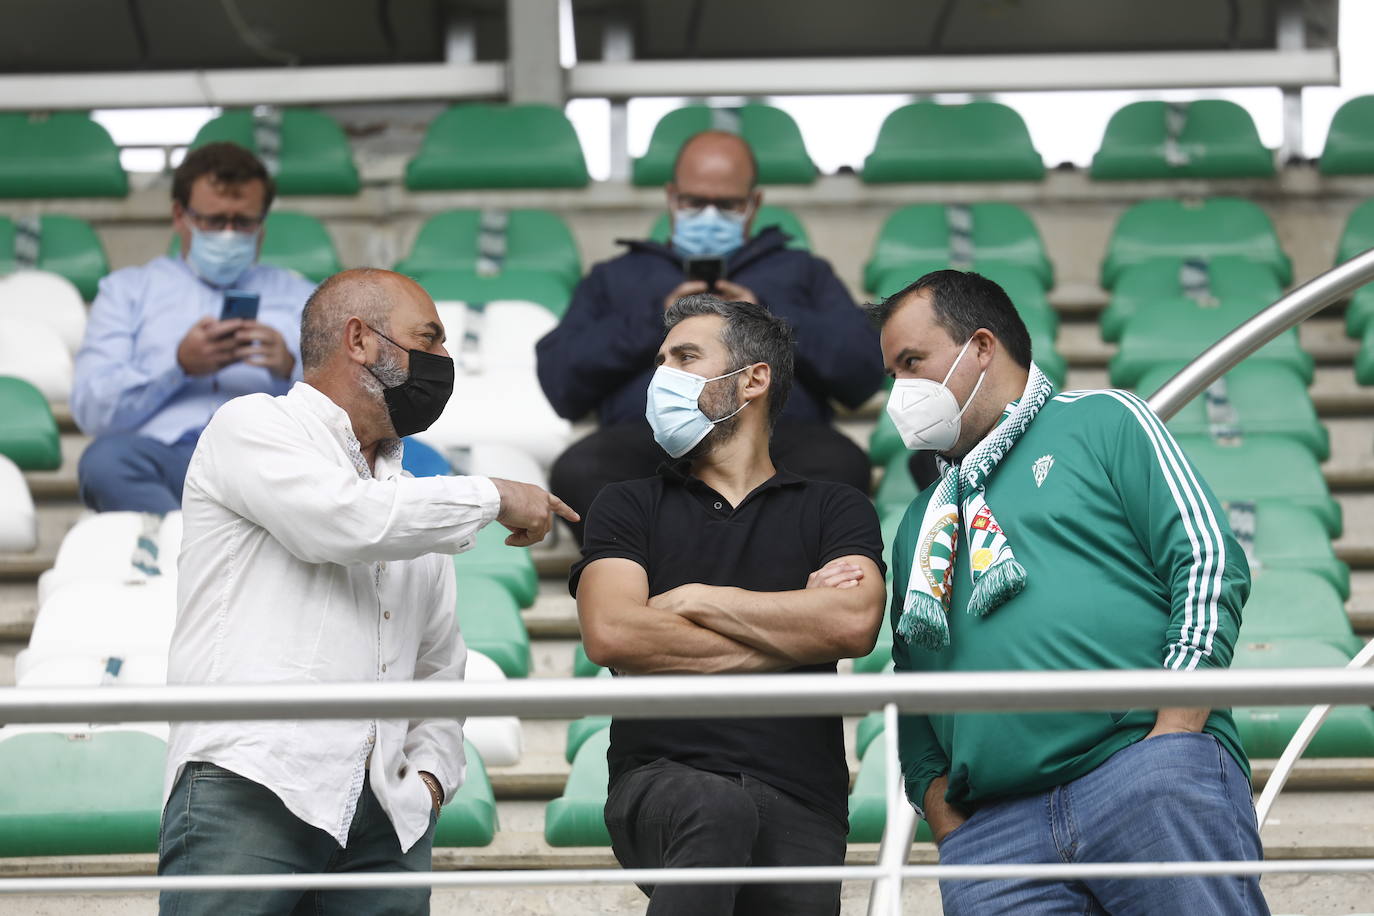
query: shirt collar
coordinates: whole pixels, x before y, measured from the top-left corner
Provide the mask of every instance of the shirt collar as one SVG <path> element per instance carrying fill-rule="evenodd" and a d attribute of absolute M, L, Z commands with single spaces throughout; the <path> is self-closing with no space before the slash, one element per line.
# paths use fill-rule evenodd
<path fill-rule="evenodd" d="M 297 381 L 286 396 L 325 423 L 338 440 L 362 479 L 374 478 L 384 480 L 397 476 L 401 472 L 402 443 L 400 439 L 393 438 L 380 441 L 377 452 L 375 476 L 361 452 L 361 447 L 353 431 L 352 424 L 347 412 L 324 393 L 303 381 Z"/>
<path fill-rule="evenodd" d="M 690 491 L 715 493 L 710 487 L 690 472 L 691 462 L 687 458 L 674 461 L 665 461 L 658 468 L 658 474 L 666 480 L 679 485 Z M 775 463 L 775 474 L 750 492 L 746 500 L 771 489 L 797 485 L 805 483 L 806 479 L 781 467 Z"/>

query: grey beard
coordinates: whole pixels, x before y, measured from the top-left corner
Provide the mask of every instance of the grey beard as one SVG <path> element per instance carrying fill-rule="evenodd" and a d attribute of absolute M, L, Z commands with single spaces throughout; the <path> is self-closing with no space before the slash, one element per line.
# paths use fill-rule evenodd
<path fill-rule="evenodd" d="M 403 384 L 409 377 L 409 371 L 400 364 L 398 355 L 387 348 L 374 364 L 364 367 L 360 380 L 363 388 L 368 393 L 377 413 L 378 420 L 385 423 L 384 428 L 391 428 L 390 416 L 385 403 L 384 390 Z"/>

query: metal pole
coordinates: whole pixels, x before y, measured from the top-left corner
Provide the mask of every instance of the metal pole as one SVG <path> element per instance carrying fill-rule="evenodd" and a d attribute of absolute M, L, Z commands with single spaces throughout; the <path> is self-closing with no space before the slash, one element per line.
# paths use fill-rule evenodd
<path fill-rule="evenodd" d="M 1305 283 L 1241 325 L 1208 349 L 1164 384 L 1149 399 L 1150 407 L 1165 421 L 1228 371 L 1271 340 L 1322 309 L 1348 296 L 1360 287 L 1374 280 L 1374 248 Z"/>
<path fill-rule="evenodd" d="M 878 857 L 878 865 L 883 871 L 883 876 L 873 882 L 868 909 L 869 916 L 899 916 L 902 912 L 902 869 L 908 859 L 917 824 L 914 810 L 906 800 L 904 782 L 900 766 L 898 739 L 899 729 L 899 714 L 895 704 L 888 704 L 884 709 L 884 733 L 879 740 L 883 740 L 887 775 L 886 798 L 886 822 Z"/>

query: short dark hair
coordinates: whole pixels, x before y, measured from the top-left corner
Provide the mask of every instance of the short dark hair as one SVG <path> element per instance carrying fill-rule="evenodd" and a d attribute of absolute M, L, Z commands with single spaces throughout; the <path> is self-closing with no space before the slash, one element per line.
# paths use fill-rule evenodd
<path fill-rule="evenodd" d="M 733 371 L 759 362 L 769 364 L 771 375 L 768 397 L 769 409 L 768 420 L 770 430 L 776 422 L 786 402 L 794 377 L 794 336 L 790 325 L 761 305 L 740 301 L 727 301 L 713 295 L 703 293 L 685 296 L 677 300 L 665 313 L 665 327 L 670 330 L 683 320 L 700 315 L 717 315 L 725 320 L 721 338 L 730 356 Z"/>
<path fill-rule="evenodd" d="M 188 206 L 193 185 L 198 178 L 209 175 L 213 184 L 236 186 L 255 180 L 262 181 L 265 189 L 264 212 L 271 207 L 276 191 L 275 182 L 261 161 L 253 153 L 241 146 L 230 142 L 213 142 L 189 151 L 173 173 L 172 198 L 183 207 Z"/>
<path fill-rule="evenodd" d="M 682 143 L 674 159 L 672 174 L 672 181 L 676 183 L 678 173 L 684 153 L 698 138 L 707 135 L 723 135 L 736 137 L 745 150 L 747 154 L 751 169 L 750 187 L 751 191 L 758 185 L 759 171 L 758 160 L 750 144 L 742 136 L 718 129 L 709 129 L 694 134 Z"/>
<path fill-rule="evenodd" d="M 995 336 L 1019 366 L 1029 368 L 1032 357 L 1032 345 L 1025 325 L 1005 291 L 1000 285 L 975 272 L 944 269 L 929 272 L 887 298 L 865 307 L 870 317 L 880 330 L 909 296 L 922 291 L 928 291 L 933 302 L 935 319 L 956 342 L 967 341 L 978 329 L 985 328 Z"/>

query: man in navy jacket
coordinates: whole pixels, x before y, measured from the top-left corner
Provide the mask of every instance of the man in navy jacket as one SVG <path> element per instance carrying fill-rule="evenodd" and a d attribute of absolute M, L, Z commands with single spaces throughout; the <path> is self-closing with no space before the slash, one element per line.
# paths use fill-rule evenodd
<path fill-rule="evenodd" d="M 626 253 L 596 265 L 578 286 L 562 323 L 538 343 L 538 376 L 547 398 L 559 415 L 576 421 L 595 410 L 600 429 L 570 446 L 552 468 L 551 487 L 582 515 L 606 483 L 651 476 L 667 455 L 655 444 L 645 417 L 646 393 L 664 328 L 663 312 L 683 295 L 708 291 L 707 283 L 686 279 L 686 258 L 696 256 L 724 258 L 724 275 L 711 290 L 724 299 L 760 303 L 792 325 L 796 336 L 796 386 L 774 430 L 771 448 L 774 462 L 803 477 L 848 483 L 867 493 L 870 463 L 861 448 L 830 425 L 832 399 L 852 408 L 862 404 L 881 386 L 883 375 L 877 334 L 827 263 L 807 252 L 786 248 L 788 236 L 773 226 L 749 236 L 762 195 L 755 186 L 757 169 L 750 147 L 736 135 L 711 130 L 692 137 L 681 148 L 667 195 L 673 230 L 671 242 L 625 241 Z"/>

